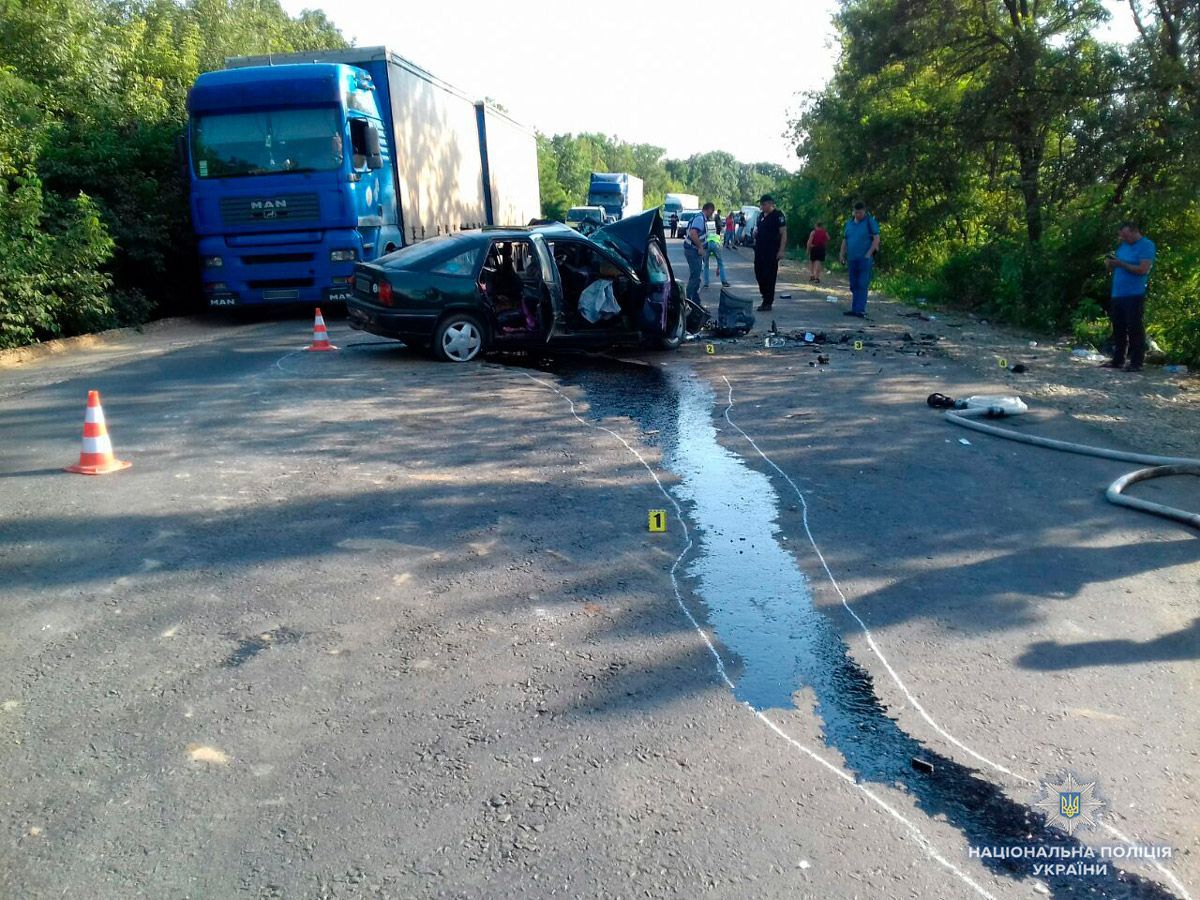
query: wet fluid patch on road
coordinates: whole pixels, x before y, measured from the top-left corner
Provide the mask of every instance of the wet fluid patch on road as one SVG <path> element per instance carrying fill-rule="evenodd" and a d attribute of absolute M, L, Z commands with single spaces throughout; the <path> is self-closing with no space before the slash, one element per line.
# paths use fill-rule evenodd
<path fill-rule="evenodd" d="M 716 397 L 707 383 L 686 370 L 568 358 L 543 367 L 584 392 L 589 421 L 626 418 L 640 426 L 645 442 L 661 446 L 665 467 L 680 479 L 672 489 L 692 523 L 693 548 L 686 570 L 717 639 L 742 662 L 734 695 L 757 710 L 795 708 L 798 691 L 811 689 L 825 744 L 839 752 L 857 781 L 879 783 L 908 792 L 926 816 L 941 818 L 959 830 L 973 847 L 1028 846 L 1063 855 L 1083 852 L 1083 841 L 1046 826 L 1044 814 L 1012 799 L 975 771 L 931 749 L 903 730 L 877 695 L 870 674 L 854 660 L 832 621 L 813 605 L 809 583 L 779 525 L 780 499 L 769 478 L 718 441 Z M 1166 900 L 1177 896 L 1155 881 L 1118 870 L 1111 860 L 1103 874 L 1051 874 L 1035 868 L 1038 858 L 984 858 L 978 862 L 997 874 L 1021 880 L 1035 877 L 1054 898 L 1076 897 Z"/>
<path fill-rule="evenodd" d="M 238 639 L 237 646 L 223 661 L 222 666 L 228 668 L 235 668 L 239 667 L 271 647 L 290 644 L 299 642 L 304 635 L 302 633 L 286 627 L 281 627 Z"/>

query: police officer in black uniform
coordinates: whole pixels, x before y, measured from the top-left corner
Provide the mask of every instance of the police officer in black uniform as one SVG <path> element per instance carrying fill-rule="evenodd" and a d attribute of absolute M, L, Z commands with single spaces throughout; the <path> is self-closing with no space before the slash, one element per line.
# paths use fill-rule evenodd
<path fill-rule="evenodd" d="M 785 253 L 787 236 L 786 219 L 782 212 L 777 209 L 771 195 L 763 195 L 760 200 L 761 213 L 755 230 L 754 247 L 754 268 L 762 302 L 757 311 L 771 311 L 773 303 L 779 264 Z"/>

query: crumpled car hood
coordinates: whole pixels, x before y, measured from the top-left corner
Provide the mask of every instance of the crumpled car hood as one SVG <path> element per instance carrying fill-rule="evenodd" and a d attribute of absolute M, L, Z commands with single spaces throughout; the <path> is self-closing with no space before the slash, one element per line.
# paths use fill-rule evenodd
<path fill-rule="evenodd" d="M 660 210 L 656 207 L 631 217 L 626 218 L 599 229 L 590 236 L 590 240 L 619 254 L 639 274 L 643 273 L 648 243 L 651 237 L 656 237 L 665 248 L 665 238 Z"/>

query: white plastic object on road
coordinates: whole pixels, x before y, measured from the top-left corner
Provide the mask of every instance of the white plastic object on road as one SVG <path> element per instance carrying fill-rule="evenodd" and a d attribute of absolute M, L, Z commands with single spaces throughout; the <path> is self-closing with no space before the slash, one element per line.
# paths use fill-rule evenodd
<path fill-rule="evenodd" d="M 1029 349 L 1034 349 L 1038 347 L 1038 341 L 1032 340 L 1028 342 Z"/>
<path fill-rule="evenodd" d="M 1018 415 L 1028 412 L 1028 407 L 1019 397 L 995 395 L 974 395 L 963 401 L 966 409 L 977 409 L 1007 415 Z"/>
<path fill-rule="evenodd" d="M 1072 356 L 1083 360 L 1096 362 L 1105 361 L 1107 357 L 1095 351 L 1084 348 L 1077 348 L 1072 351 Z"/>

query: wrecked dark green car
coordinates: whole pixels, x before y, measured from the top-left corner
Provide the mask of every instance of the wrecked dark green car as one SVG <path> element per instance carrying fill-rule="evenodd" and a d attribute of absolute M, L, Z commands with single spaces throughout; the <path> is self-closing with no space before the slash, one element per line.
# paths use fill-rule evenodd
<path fill-rule="evenodd" d="M 684 338 L 684 301 L 668 261 L 660 213 L 657 209 L 610 224 L 587 237 L 559 223 L 527 228 L 490 228 L 426 240 L 355 268 L 353 292 L 347 306 L 351 327 L 400 340 L 411 346 L 430 348 L 439 359 L 464 363 L 492 350 L 598 349 L 643 346 L 676 349 Z"/>

